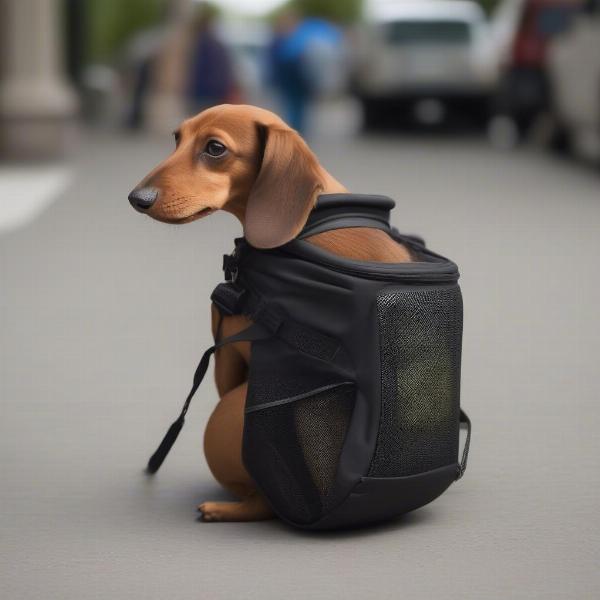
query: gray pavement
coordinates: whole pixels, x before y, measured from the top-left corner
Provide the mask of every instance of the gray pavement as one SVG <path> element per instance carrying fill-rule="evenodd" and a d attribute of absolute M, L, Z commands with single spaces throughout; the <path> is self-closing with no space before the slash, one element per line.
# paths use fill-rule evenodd
<path fill-rule="evenodd" d="M 364 137 L 337 136 L 313 141 L 324 164 L 354 191 L 389 194 L 399 201 L 393 220 L 401 230 L 423 234 L 431 247 L 453 257 L 461 267 L 466 310 L 462 401 L 475 423 L 469 468 L 464 479 L 434 503 L 391 524 L 355 532 L 314 535 L 292 531 L 280 523 L 206 524 L 196 521 L 195 505 L 205 499 L 227 498 L 211 478 L 202 455 L 202 429 L 217 395 L 208 380 L 194 402 L 184 431 L 159 476 L 150 482 L 141 472 L 146 459 L 179 409 L 201 351 L 209 342 L 209 293 L 220 278 L 220 259 L 239 230 L 233 219 L 223 213 L 182 228 L 157 224 L 133 212 L 126 201 L 127 191 L 171 148 L 169 139 L 93 137 L 86 141 L 76 161 L 74 183 L 61 199 L 28 227 L 0 236 L 0 598 L 9 600 L 134 598 L 157 599 L 549 598 L 588 599 L 600 597 L 599 551 L 600 533 L 600 345 L 598 260 L 600 256 L 600 176 L 595 171 L 526 150 L 499 154 L 479 139 Z"/>

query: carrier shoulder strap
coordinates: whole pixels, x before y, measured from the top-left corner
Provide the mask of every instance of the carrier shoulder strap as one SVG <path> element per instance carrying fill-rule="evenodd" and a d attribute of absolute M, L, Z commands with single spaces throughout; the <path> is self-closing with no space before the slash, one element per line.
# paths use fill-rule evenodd
<path fill-rule="evenodd" d="M 214 344 L 205 351 L 198 365 L 194 374 L 192 387 L 185 401 L 179 416 L 171 425 L 157 449 L 148 461 L 147 470 L 148 474 L 153 474 L 157 472 L 174 444 L 185 422 L 185 417 L 192 399 L 198 389 L 206 374 L 211 357 L 217 349 L 227 344 L 242 341 L 255 341 L 271 337 L 272 333 L 258 323 L 254 323 L 237 334 L 228 337 Z"/>
<path fill-rule="evenodd" d="M 251 320 L 260 324 L 269 331 L 298 350 L 321 360 L 330 361 L 334 360 L 341 348 L 339 341 L 303 323 L 298 322 L 286 315 L 282 314 L 260 295 L 231 281 L 217 285 L 211 296 L 211 300 L 217 307 L 222 315 L 247 315 Z M 224 257 L 224 262 L 236 269 L 235 256 L 231 255 Z"/>

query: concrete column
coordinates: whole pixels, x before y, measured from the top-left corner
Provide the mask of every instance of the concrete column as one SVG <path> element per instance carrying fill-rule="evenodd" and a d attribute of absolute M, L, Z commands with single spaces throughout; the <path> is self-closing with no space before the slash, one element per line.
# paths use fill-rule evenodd
<path fill-rule="evenodd" d="M 75 94 L 66 81 L 63 69 L 64 55 L 61 43 L 62 38 L 60 4 L 57 0 L 0 0 L 0 104 L 0 155 L 11 158 L 28 158 L 51 157 L 63 154 L 67 144 L 77 106 Z"/>
<path fill-rule="evenodd" d="M 188 60 L 190 45 L 190 18 L 193 12 L 193 0 L 171 0 L 168 4 L 168 21 L 163 46 L 157 59 L 146 109 L 146 124 L 150 130 L 160 133 L 171 132 L 187 114 L 183 93 L 188 66 Z"/>

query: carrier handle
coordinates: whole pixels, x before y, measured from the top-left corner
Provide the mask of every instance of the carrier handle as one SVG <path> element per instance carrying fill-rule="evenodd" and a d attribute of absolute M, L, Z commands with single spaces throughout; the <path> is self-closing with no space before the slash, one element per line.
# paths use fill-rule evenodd
<path fill-rule="evenodd" d="M 461 407 L 460 412 L 460 425 L 465 424 L 467 429 L 467 434 L 464 446 L 460 463 L 457 468 L 457 472 L 455 480 L 460 479 L 464 474 L 466 470 L 471 436 L 471 420 Z"/>
<path fill-rule="evenodd" d="M 205 351 L 196 369 L 193 379 L 193 385 L 185 401 L 179 416 L 171 425 L 157 449 L 149 459 L 146 470 L 150 474 L 156 473 L 162 464 L 175 442 L 185 422 L 185 417 L 192 399 L 204 378 L 207 371 L 212 354 L 220 347 L 230 343 L 241 341 L 253 341 L 269 338 L 273 334 L 257 323 L 255 323 L 237 334 L 228 337 L 216 343 Z"/>

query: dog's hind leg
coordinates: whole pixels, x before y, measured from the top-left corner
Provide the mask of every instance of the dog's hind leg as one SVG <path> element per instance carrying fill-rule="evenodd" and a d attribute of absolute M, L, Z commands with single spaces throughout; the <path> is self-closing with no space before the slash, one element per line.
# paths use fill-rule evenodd
<path fill-rule="evenodd" d="M 244 420 L 244 411 L 247 383 L 242 383 L 224 394 L 210 417 L 205 431 L 204 444 L 205 455 L 209 468 L 219 483 L 240 500 L 236 502 L 205 502 L 199 505 L 198 509 L 203 515 L 204 521 L 240 521 L 263 520 L 274 516 L 264 497 L 260 494 L 243 464 L 242 455 L 242 443 Z"/>
<path fill-rule="evenodd" d="M 262 495 L 258 492 L 254 492 L 237 502 L 205 502 L 199 505 L 198 509 L 202 514 L 202 520 L 207 521 L 254 521 L 271 519 L 274 515 L 270 507 Z"/>

